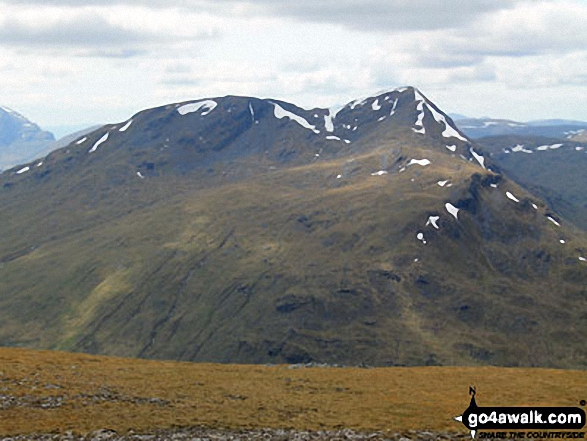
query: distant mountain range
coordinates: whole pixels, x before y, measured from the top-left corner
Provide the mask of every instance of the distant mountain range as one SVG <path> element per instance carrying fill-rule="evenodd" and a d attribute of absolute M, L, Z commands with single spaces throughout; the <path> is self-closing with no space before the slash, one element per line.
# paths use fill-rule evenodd
<path fill-rule="evenodd" d="M 48 145 L 55 141 L 54 135 L 49 132 L 41 130 L 38 126 L 20 114 L 6 107 L 0 107 L 0 170 L 34 159 L 43 153 Z"/>
<path fill-rule="evenodd" d="M 581 134 L 587 130 L 587 122 L 556 119 L 531 121 L 529 122 L 519 122 L 503 119 L 481 118 L 470 118 L 457 114 L 456 123 L 459 129 L 472 138 L 476 139 L 491 136 L 511 135 L 532 136 L 536 136 L 558 138 L 566 138 L 570 139 Z"/>
<path fill-rule="evenodd" d="M 582 337 L 587 334 L 587 234 L 570 223 L 541 198 L 512 182 L 498 160 L 502 147 L 493 150 L 470 139 L 455 123 L 420 91 L 407 87 L 349 103 L 337 112 L 319 108 L 305 110 L 284 101 L 233 96 L 188 101 L 146 110 L 121 123 L 104 126 L 39 159 L 0 173 L 0 345 L 54 348 L 126 356 L 202 361 L 258 363 L 317 362 L 380 365 L 482 364 L 586 368 L 587 354 Z M 514 157 L 548 155 L 557 148 L 538 153 L 502 153 Z"/>

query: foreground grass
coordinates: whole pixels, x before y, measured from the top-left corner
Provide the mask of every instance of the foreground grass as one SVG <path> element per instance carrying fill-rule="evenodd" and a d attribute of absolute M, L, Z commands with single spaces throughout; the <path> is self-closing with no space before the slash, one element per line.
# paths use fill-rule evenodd
<path fill-rule="evenodd" d="M 581 399 L 587 399 L 587 372 L 537 369 L 478 367 L 362 368 L 296 368 L 280 366 L 197 364 L 113 358 L 58 352 L 0 348 L 0 435 L 42 432 L 60 432 L 71 430 L 82 433 L 103 428 L 124 432 L 199 425 L 210 427 L 235 428 L 277 427 L 299 429 L 332 429 L 344 427 L 359 430 L 401 430 L 420 429 L 460 431 L 463 427 L 451 420 L 468 406 L 468 385 L 477 386 L 479 405 L 553 405 L 578 406 Z"/>

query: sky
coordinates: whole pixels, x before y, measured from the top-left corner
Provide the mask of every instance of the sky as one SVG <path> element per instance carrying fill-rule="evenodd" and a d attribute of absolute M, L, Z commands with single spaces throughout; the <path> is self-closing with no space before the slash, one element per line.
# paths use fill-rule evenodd
<path fill-rule="evenodd" d="M 489 116 L 522 121 L 551 118 L 587 120 L 587 0 L 236 0 L 0 0 L 0 104 L 14 109 L 45 128 L 64 131 L 91 125 L 123 121 L 142 109 L 206 97 L 240 95 L 281 99 L 305 108 L 339 106 L 357 98 L 407 85 L 415 86 L 442 109 L 474 117 Z"/>

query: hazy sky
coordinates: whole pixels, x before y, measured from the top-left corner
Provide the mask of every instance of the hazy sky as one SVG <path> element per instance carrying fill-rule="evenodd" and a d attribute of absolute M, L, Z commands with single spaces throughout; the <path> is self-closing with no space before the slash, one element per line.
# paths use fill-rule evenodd
<path fill-rule="evenodd" d="M 306 107 L 327 107 L 398 86 L 415 85 L 445 111 L 524 120 L 544 118 L 567 118 L 587 120 L 587 0 L 518 1 L 514 0 L 287 0 L 104 0 L 0 0 L 0 103 L 18 111 L 44 127 L 120 122 L 141 109 L 178 101 L 231 94 L 279 98 Z"/>

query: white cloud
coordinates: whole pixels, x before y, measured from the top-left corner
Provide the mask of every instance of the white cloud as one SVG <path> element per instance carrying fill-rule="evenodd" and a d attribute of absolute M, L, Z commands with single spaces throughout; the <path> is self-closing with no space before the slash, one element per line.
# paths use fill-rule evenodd
<path fill-rule="evenodd" d="M 564 2 L 551 2 L 525 3 L 506 13 L 502 11 L 478 21 L 471 30 L 464 35 L 452 36 L 450 42 L 454 53 L 462 53 L 486 55 L 521 56 L 543 54 L 559 54 L 583 49 L 587 40 L 587 29 L 585 25 L 585 18 L 587 14 L 587 4 L 580 3 Z"/>
<path fill-rule="evenodd" d="M 95 6 L 116 5 L 144 6 L 166 9 L 172 7 L 194 11 L 209 10 L 220 14 L 241 15 L 268 15 L 292 17 L 304 22 L 310 21 L 344 25 L 355 29 L 372 30 L 434 29 L 460 26 L 478 16 L 486 13 L 509 8 L 521 0 L 471 0 L 464 2 L 460 0 L 445 0 L 441 2 L 437 0 L 364 0 L 360 2 L 353 0 L 237 0 L 175 0 L 171 6 L 167 0 L 86 0 L 82 4 Z M 75 7 L 81 4 L 75 0 L 5 0 L 4 3 L 54 6 L 63 5 Z"/>
<path fill-rule="evenodd" d="M 140 109 L 200 97 L 239 94 L 288 100 L 305 107 L 340 105 L 355 98 L 402 85 L 416 85 L 447 110 L 479 116 L 485 114 L 515 118 L 558 116 L 587 119 L 585 100 L 587 76 L 587 52 L 583 49 L 587 36 L 587 4 L 578 0 L 521 1 L 515 0 L 387 0 L 326 0 L 322 1 L 248 0 L 151 1 L 115 0 L 96 1 L 52 0 L 0 0 L 0 104 L 14 107 L 37 121 L 51 125 L 85 122 L 121 121 Z M 555 110 L 553 102 L 563 102 L 566 93 L 580 98 Z"/>
<path fill-rule="evenodd" d="M 201 40 L 217 36 L 218 30 L 200 18 L 183 16 L 177 11 L 156 12 L 149 9 L 132 7 L 94 8 L 49 7 L 33 8 L 20 7 L 10 8 L 3 6 L 0 10 L 0 41 L 4 46 L 25 47 L 31 50 L 44 50 L 48 48 L 71 50 L 88 49 L 96 56 L 130 57 L 144 53 L 146 48 L 183 42 Z"/>
<path fill-rule="evenodd" d="M 441 2 L 437 0 L 364 0 L 360 2 L 353 0 L 298 0 L 294 2 L 287 0 L 252 0 L 244 3 L 253 4 L 263 8 L 266 13 L 285 16 L 293 17 L 303 21 L 312 21 L 335 24 L 340 24 L 351 28 L 370 31 L 387 31 L 396 32 L 400 30 L 451 28 L 459 27 L 478 16 L 493 11 L 506 9 L 515 4 L 517 0 L 471 0 L 464 2 L 460 0 L 445 0 Z"/>

